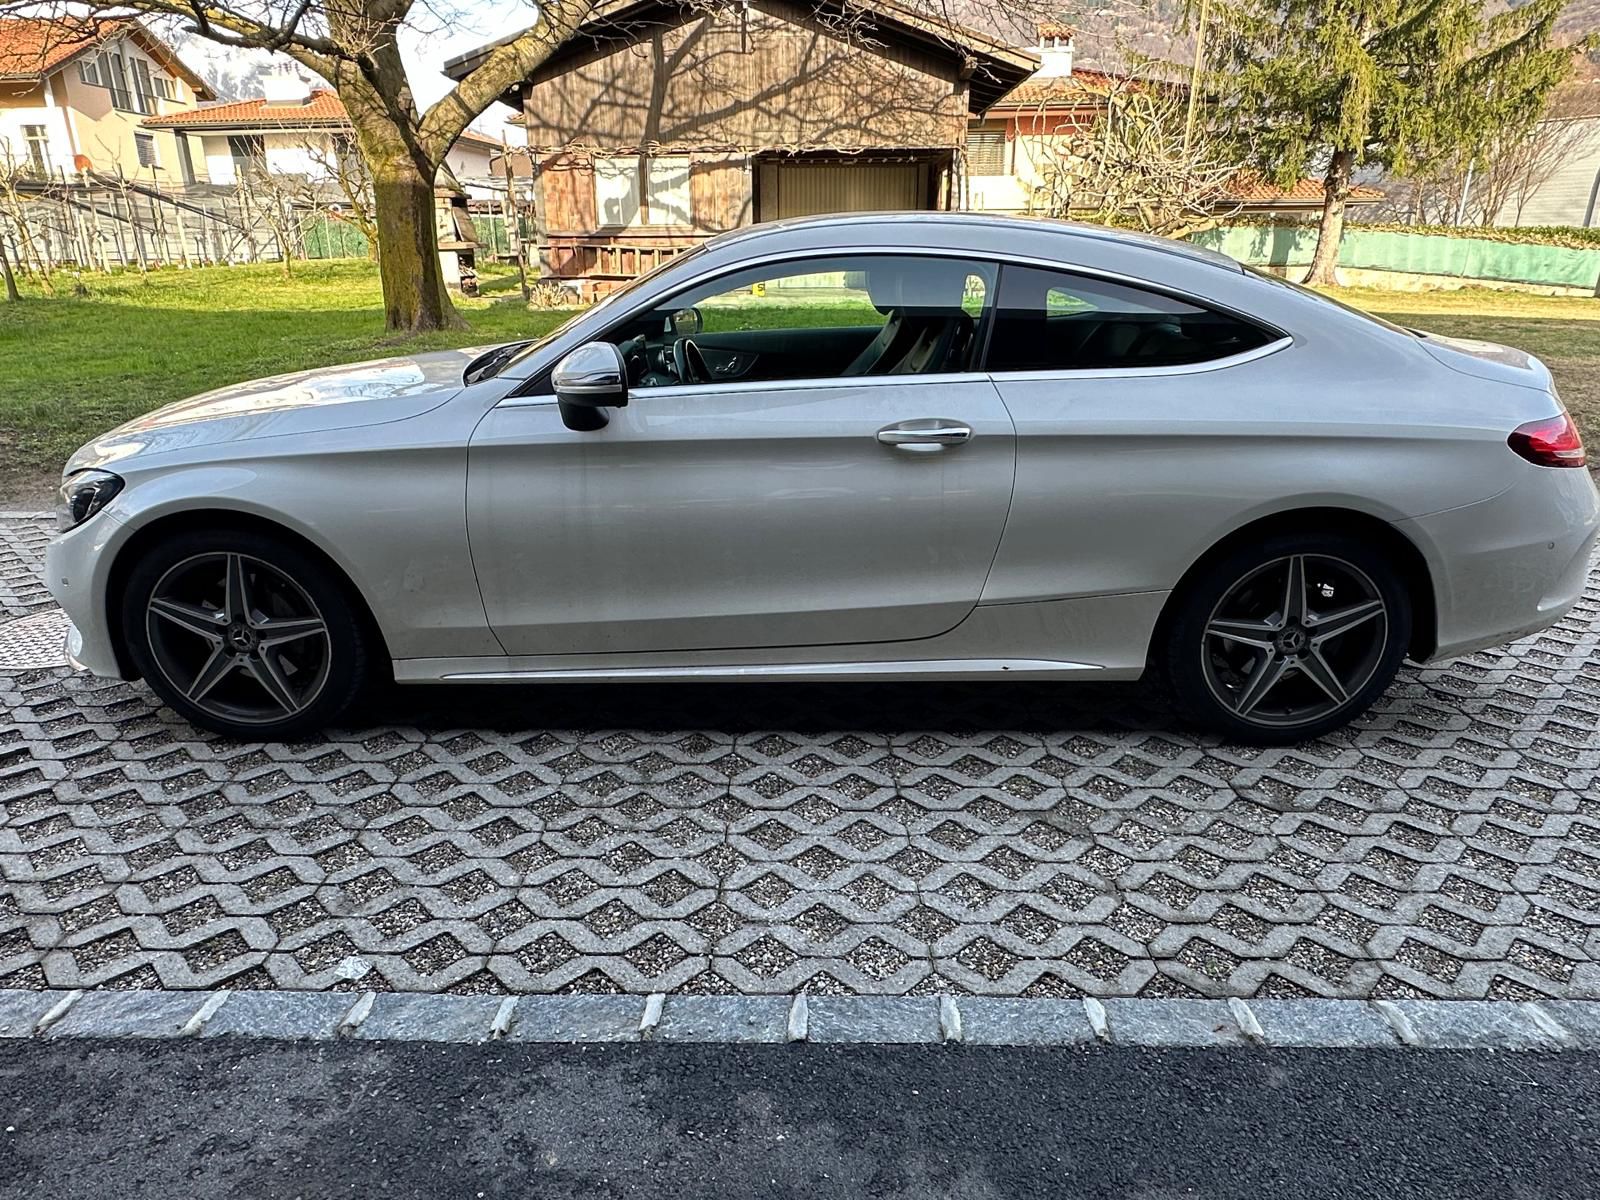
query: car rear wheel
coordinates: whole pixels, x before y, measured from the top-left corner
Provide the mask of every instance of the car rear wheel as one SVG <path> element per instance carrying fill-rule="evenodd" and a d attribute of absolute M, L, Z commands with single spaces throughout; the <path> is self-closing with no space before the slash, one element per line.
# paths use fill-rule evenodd
<path fill-rule="evenodd" d="M 1165 673 L 1181 708 L 1195 721 L 1236 740 L 1261 744 L 1284 744 L 1312 739 L 1346 724 L 1370 707 L 1395 678 L 1411 635 L 1411 606 L 1405 586 L 1386 556 L 1368 543 L 1343 535 L 1277 535 L 1226 553 L 1206 567 L 1183 589 L 1176 618 L 1168 624 L 1163 650 Z"/>
<path fill-rule="evenodd" d="M 326 565 L 294 546 L 257 533 L 219 530 L 183 534 L 165 541 L 133 568 L 124 594 L 123 619 L 127 645 L 135 666 L 156 693 L 191 723 L 235 738 L 278 739 L 315 730 L 339 716 L 355 698 L 367 672 L 366 637 L 343 584 Z"/>

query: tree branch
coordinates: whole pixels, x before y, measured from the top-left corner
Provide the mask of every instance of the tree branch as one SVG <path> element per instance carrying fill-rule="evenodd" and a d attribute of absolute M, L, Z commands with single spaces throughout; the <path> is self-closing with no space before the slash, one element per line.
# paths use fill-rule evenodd
<path fill-rule="evenodd" d="M 594 8 L 594 0 L 553 0 L 540 6 L 538 22 L 516 38 L 492 49 L 483 61 L 423 115 L 420 125 L 420 145 L 435 162 L 441 161 L 448 149 L 473 120 L 510 89 L 519 84 L 567 40 Z"/>

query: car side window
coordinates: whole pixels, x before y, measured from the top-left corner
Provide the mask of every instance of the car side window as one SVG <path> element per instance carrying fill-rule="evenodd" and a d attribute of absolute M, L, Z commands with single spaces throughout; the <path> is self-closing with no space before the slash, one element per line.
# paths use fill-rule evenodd
<path fill-rule="evenodd" d="M 993 264 L 920 255 L 850 255 L 814 258 L 749 268 L 698 284 L 624 323 L 607 337 L 622 349 L 632 387 L 946 373 L 972 370 L 998 270 Z"/>
<path fill-rule="evenodd" d="M 1002 268 L 986 365 L 992 372 L 1106 369 L 1187 365 L 1220 359 L 1265 345 L 1276 336 L 1247 321 L 1153 291 L 1083 275 L 1009 264 Z"/>

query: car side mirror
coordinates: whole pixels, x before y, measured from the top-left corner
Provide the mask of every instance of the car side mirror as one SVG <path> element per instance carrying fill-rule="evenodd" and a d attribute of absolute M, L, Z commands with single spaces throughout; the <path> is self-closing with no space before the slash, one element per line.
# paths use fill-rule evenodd
<path fill-rule="evenodd" d="M 620 350 L 614 343 L 590 342 L 579 346 L 564 357 L 554 368 L 551 381 L 564 424 L 574 431 L 593 431 L 604 427 L 609 422 L 604 408 L 626 406 L 628 402 L 626 365 Z"/>
<path fill-rule="evenodd" d="M 703 314 L 699 308 L 691 306 L 674 311 L 667 319 L 667 333 L 677 336 L 693 336 L 702 332 L 704 327 Z"/>

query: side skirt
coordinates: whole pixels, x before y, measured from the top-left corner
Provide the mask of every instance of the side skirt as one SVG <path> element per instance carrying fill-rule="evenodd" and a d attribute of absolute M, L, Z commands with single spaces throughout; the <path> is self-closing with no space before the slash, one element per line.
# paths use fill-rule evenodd
<path fill-rule="evenodd" d="M 518 668 L 511 659 L 492 666 L 479 659 L 457 660 L 412 660 L 395 663 L 397 683 L 445 682 L 506 683 L 564 682 L 741 681 L 813 681 L 849 679 L 905 680 L 975 678 L 1044 679 L 1066 675 L 1104 679 L 1133 677 L 1125 673 L 1077 662 L 1023 659 L 876 661 L 775 664 L 562 668 Z"/>

